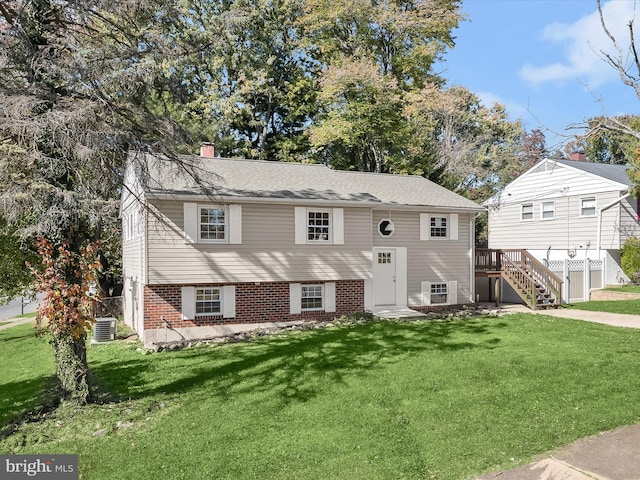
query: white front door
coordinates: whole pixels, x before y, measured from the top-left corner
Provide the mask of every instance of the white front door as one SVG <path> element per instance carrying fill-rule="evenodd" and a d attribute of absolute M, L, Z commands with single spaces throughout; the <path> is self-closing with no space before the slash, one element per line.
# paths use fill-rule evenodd
<path fill-rule="evenodd" d="M 373 269 L 374 305 L 396 305 L 396 250 L 392 248 L 374 248 Z"/>

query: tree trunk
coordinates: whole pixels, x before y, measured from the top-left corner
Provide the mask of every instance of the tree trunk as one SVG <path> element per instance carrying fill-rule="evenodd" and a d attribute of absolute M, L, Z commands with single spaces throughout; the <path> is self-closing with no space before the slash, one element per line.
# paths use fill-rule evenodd
<path fill-rule="evenodd" d="M 62 389 L 62 398 L 77 405 L 85 405 L 91 400 L 91 393 L 89 383 L 89 372 L 86 354 L 86 338 L 75 339 L 70 336 L 54 337 L 52 341 L 54 348 L 57 369 L 57 373 Z"/>

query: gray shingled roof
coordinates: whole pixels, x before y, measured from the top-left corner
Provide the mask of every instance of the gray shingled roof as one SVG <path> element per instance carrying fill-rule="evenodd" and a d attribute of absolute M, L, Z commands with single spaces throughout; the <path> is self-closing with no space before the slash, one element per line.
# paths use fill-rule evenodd
<path fill-rule="evenodd" d="M 154 195 L 201 195 L 202 190 L 193 177 L 198 176 L 203 181 L 215 186 L 212 194 L 226 197 L 287 199 L 296 200 L 364 202 L 385 205 L 423 206 L 442 207 L 477 211 L 484 210 L 479 205 L 420 176 L 365 173 L 333 170 L 323 165 L 218 158 L 180 157 L 182 168 L 165 159 L 147 155 L 146 162 L 149 175 L 146 190 Z"/>
<path fill-rule="evenodd" d="M 604 178 L 610 180 L 629 186 L 632 184 L 626 172 L 628 167 L 624 165 L 616 165 L 601 163 L 597 163 L 581 161 L 559 160 L 553 160 L 553 161 L 563 165 L 569 166 Z"/>

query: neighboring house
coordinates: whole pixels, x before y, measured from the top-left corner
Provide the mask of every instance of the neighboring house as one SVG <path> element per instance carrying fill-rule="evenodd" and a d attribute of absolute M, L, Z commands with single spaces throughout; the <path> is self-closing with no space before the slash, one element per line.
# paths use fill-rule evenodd
<path fill-rule="evenodd" d="M 630 195 L 631 183 L 627 175 L 625 166 L 566 160 L 544 159 L 505 187 L 501 192 L 484 203 L 489 208 L 488 235 L 489 249 L 525 249 L 562 278 L 565 284 L 563 297 L 565 301 L 587 299 L 589 289 L 619 282 L 625 278 L 620 263 L 620 250 L 627 237 L 640 235 L 637 200 Z"/>
<path fill-rule="evenodd" d="M 484 208 L 422 177 L 337 171 L 321 165 L 183 156 L 178 163 L 147 155 L 142 158 L 131 158 L 126 172 L 121 211 L 123 226 L 124 320 L 138 332 L 146 343 L 206 337 L 256 324 L 325 319 L 383 306 L 409 306 L 419 310 L 474 302 L 474 216 Z M 215 185 L 215 190 L 203 195 L 200 183 Z"/>

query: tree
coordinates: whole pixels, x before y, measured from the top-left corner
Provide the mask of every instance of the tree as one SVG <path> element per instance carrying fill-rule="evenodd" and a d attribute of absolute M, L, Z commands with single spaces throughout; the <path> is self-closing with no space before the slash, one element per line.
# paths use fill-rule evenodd
<path fill-rule="evenodd" d="M 174 92 L 162 90 L 154 98 L 154 111 L 171 117 L 185 128 L 194 140 L 214 142 L 221 155 L 274 160 L 293 160 L 302 158 L 308 149 L 308 139 L 302 134 L 316 109 L 317 78 L 316 74 L 317 66 L 305 53 L 301 46 L 301 35 L 295 22 L 301 14 L 304 2 L 297 0 L 260 0 L 255 2 L 241 1 L 212 0 L 201 2 L 178 2 L 176 20 L 169 25 L 164 33 L 176 39 L 175 48 L 181 55 L 167 55 L 162 60 L 162 72 L 169 81 L 166 87 Z"/>
<path fill-rule="evenodd" d="M 633 89 L 640 101 L 640 57 L 635 42 L 634 19 L 629 19 L 627 24 L 630 44 L 629 49 L 623 48 L 617 39 L 608 28 L 604 18 L 601 0 L 596 0 L 602 28 L 613 46 L 615 53 L 601 52 L 602 57 L 608 65 L 618 72 L 621 83 Z M 589 123 L 589 127 L 584 138 L 591 139 L 594 146 L 593 153 L 597 156 L 601 152 L 600 145 L 611 146 L 618 151 L 610 153 L 609 160 L 620 158 L 621 151 L 616 148 L 620 142 L 636 145 L 640 140 L 640 129 L 637 121 L 634 117 L 622 116 L 611 116 L 605 115 L 592 119 Z M 632 154 L 628 148 L 621 147 L 625 156 L 631 153 L 628 159 L 629 164 L 628 175 L 635 186 L 636 194 L 640 187 L 640 151 L 636 149 Z"/>
<path fill-rule="evenodd" d="M 37 261 L 37 254 L 28 248 L 28 244 L 23 244 L 16 234 L 15 228 L 8 225 L 6 221 L 0 218 L 0 302 L 10 300 L 27 292 L 31 284 L 33 279 L 30 272 L 26 266 L 27 261 L 33 263 Z"/>
<path fill-rule="evenodd" d="M 402 112 L 410 103 L 409 94 L 434 85 L 441 86 L 444 82 L 433 70 L 434 61 L 442 57 L 444 50 L 453 46 L 452 30 L 462 18 L 459 12 L 459 0 L 381 2 L 365 0 L 337 4 L 327 0 L 307 0 L 304 15 L 299 22 L 309 38 L 308 54 L 321 65 L 323 72 L 320 82 L 321 116 L 309 129 L 310 138 L 320 160 L 340 168 L 355 168 L 366 171 L 387 172 L 405 172 L 412 169 L 405 162 L 412 140 L 409 122 Z M 424 151 L 412 156 L 432 157 L 433 151 Z"/>
<path fill-rule="evenodd" d="M 640 139 L 615 130 L 599 128 L 599 126 L 607 122 L 606 118 L 601 116 L 589 119 L 588 124 L 588 128 L 589 134 L 579 139 L 569 146 L 575 149 L 579 148 L 584 151 L 587 161 L 604 163 L 625 165 L 633 161 L 636 154 L 636 150 L 640 147 Z M 632 115 L 620 115 L 613 118 L 616 123 L 625 125 L 635 130 L 640 130 L 640 117 Z"/>
<path fill-rule="evenodd" d="M 118 203 L 123 167 L 129 150 L 151 146 L 157 150 L 163 149 L 162 141 L 180 148 L 182 138 L 176 124 L 150 111 L 150 91 L 162 88 L 170 92 L 175 83 L 162 76 L 159 60 L 172 46 L 172 38 L 159 33 L 157 26 L 174 18 L 171 4 L 131 2 L 92 3 L 45 0 L 0 0 L 0 103 L 3 107 L 0 119 L 0 215 L 25 243 L 30 241 L 33 248 L 38 237 L 45 274 L 36 277 L 45 289 L 45 300 L 39 313 L 42 326 L 51 336 L 64 398 L 79 404 L 87 402 L 90 398 L 85 348 L 87 316 L 84 293 L 90 283 L 96 281 L 94 271 L 99 265 L 98 257 L 117 258 L 119 253 L 110 241 L 103 242 L 101 252 L 90 246 L 102 237 L 113 238 L 118 236 Z"/>

